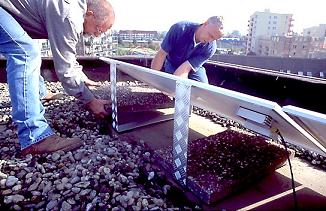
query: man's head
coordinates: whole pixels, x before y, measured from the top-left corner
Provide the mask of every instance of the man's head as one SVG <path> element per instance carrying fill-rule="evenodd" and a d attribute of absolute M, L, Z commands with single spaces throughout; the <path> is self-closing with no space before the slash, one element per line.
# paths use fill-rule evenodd
<path fill-rule="evenodd" d="M 208 19 L 208 20 L 200 26 L 196 32 L 196 41 L 198 42 L 205 43 L 210 42 L 214 40 L 220 39 L 223 35 L 223 25 L 222 20 L 223 22 L 223 17 L 219 16 L 213 16 L 209 18 Z"/>
<path fill-rule="evenodd" d="M 114 23 L 115 19 L 115 14 L 112 5 L 106 0 L 87 0 L 87 11 L 84 18 L 84 33 L 90 35 L 98 36 L 102 33 L 107 31 L 107 30 L 111 28 Z"/>

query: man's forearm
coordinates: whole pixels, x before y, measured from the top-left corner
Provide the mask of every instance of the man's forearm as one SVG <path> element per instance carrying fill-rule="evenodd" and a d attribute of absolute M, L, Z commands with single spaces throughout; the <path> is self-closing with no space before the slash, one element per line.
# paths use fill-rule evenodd
<path fill-rule="evenodd" d="M 167 55 L 162 49 L 160 49 L 155 56 L 152 61 L 151 65 L 151 69 L 158 70 L 160 71 L 162 68 Z"/>
<path fill-rule="evenodd" d="M 188 75 L 192 68 L 191 67 L 188 61 L 185 62 L 179 66 L 175 72 L 174 71 L 174 75 L 179 76 L 184 78 L 188 78 Z"/>
<path fill-rule="evenodd" d="M 159 58 L 156 57 L 158 56 L 155 56 L 152 61 L 151 65 L 151 69 L 158 70 L 160 71 L 162 69 L 163 63 L 164 62 L 161 62 Z"/>

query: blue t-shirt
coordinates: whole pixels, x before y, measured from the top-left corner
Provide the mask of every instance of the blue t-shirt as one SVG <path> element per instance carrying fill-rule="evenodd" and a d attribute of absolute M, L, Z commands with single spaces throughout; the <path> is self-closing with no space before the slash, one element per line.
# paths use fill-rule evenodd
<path fill-rule="evenodd" d="M 194 36 L 196 29 L 201 25 L 199 24 L 190 22 L 182 21 L 184 22 L 179 22 L 171 26 L 170 30 L 167 33 L 160 47 L 168 54 L 165 63 L 164 67 L 169 69 L 172 68 L 175 70 L 183 63 L 188 60 L 191 65 L 195 71 L 203 65 L 207 60 L 213 56 L 216 50 L 216 41 L 211 42 L 203 44 L 201 43 L 195 46 Z"/>

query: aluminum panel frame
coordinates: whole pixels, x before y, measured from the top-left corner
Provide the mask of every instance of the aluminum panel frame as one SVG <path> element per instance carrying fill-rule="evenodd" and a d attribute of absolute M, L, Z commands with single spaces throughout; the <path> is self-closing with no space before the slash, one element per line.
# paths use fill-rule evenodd
<path fill-rule="evenodd" d="M 246 127 L 251 127 L 255 132 L 271 138 L 275 138 L 275 131 L 278 129 L 281 133 L 284 139 L 288 142 L 318 153 L 325 156 L 326 154 L 326 149 L 307 131 L 294 121 L 291 117 L 287 115 L 277 103 L 231 90 L 206 84 L 191 80 L 182 78 L 166 73 L 135 65 L 107 58 L 101 58 L 100 59 L 108 63 L 116 63 L 119 69 L 120 70 L 136 79 L 144 82 L 172 96 L 175 96 L 175 81 L 185 81 L 185 83 L 190 83 L 192 87 L 191 96 L 191 101 L 193 105 L 218 114 L 238 122 Z M 266 129 L 262 128 L 260 124 L 251 122 L 237 114 L 239 107 L 251 110 L 270 116 L 272 119 L 270 132 L 266 133 Z"/>

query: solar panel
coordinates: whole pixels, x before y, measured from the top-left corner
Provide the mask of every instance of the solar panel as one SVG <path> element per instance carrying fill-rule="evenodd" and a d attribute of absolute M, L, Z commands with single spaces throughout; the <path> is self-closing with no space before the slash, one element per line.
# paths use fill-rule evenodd
<path fill-rule="evenodd" d="M 191 94 L 191 100 L 195 105 L 229 118 L 233 120 L 241 123 L 246 127 L 262 135 L 275 139 L 275 131 L 278 129 L 286 141 L 293 144 L 316 152 L 322 155 L 326 155 L 326 148 L 320 144 L 320 142 L 304 129 L 296 122 L 285 113 L 283 112 L 281 107 L 277 103 L 248 95 L 214 86 L 203 84 L 193 83 Z"/>
<path fill-rule="evenodd" d="M 326 148 L 326 115 L 321 113 L 316 112 L 293 106 L 288 105 L 290 106 L 285 106 L 281 109 L 286 113 L 298 124 L 303 128 L 309 132 L 321 145 Z"/>
<path fill-rule="evenodd" d="M 100 59 L 109 63 L 116 63 L 117 69 L 133 77 L 150 85 L 159 90 L 172 96 L 175 96 L 176 92 L 176 82 L 187 84 L 191 85 L 191 104 L 231 119 L 240 123 L 246 127 L 262 135 L 275 139 L 276 137 L 275 131 L 279 130 L 286 141 L 293 144 L 318 153 L 322 155 L 326 155 L 326 148 L 318 142 L 313 136 L 287 115 L 277 103 L 238 92 L 187 79 L 182 78 L 163 72 L 127 63 L 106 58 L 100 58 Z"/>

